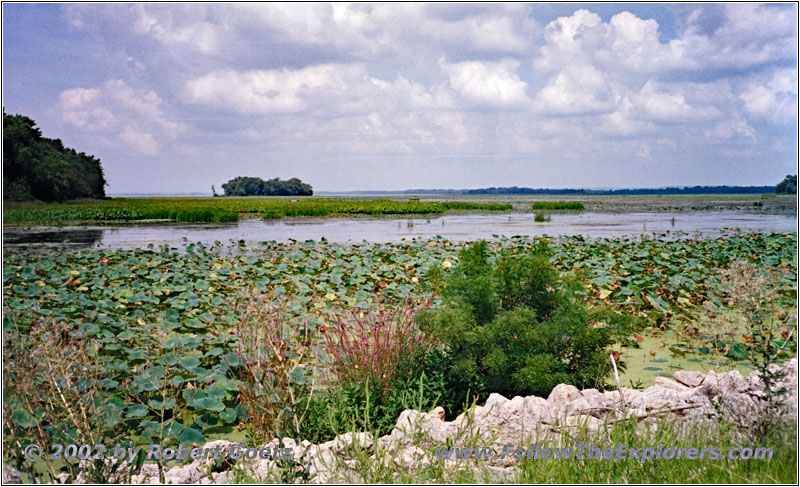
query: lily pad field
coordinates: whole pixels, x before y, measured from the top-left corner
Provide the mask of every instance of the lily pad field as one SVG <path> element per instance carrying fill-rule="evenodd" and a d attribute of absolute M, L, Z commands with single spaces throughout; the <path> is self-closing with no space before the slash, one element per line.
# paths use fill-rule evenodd
<path fill-rule="evenodd" d="M 336 386 L 336 352 L 347 344 L 348 327 L 358 328 L 367 319 L 377 334 L 381 317 L 391 316 L 393 334 L 403 327 L 419 340 L 435 347 L 437 338 L 414 326 L 414 313 L 444 306 L 436 284 L 458 269 L 472 243 L 437 238 L 393 243 L 266 242 L 244 246 L 192 244 L 178 251 L 168 248 L 34 252 L 22 250 L 3 254 L 4 451 L 17 453 L 23 444 L 81 440 L 112 444 L 121 438 L 138 445 L 157 441 L 198 444 L 218 438 L 264 440 L 271 434 L 317 435 L 317 439 L 330 439 L 338 429 L 321 410 L 334 403 L 314 400 L 329 395 Z M 570 281 L 577 300 L 589 310 L 604 309 L 606 320 L 589 324 L 601 331 L 617 317 L 625 317 L 626 327 L 603 352 L 616 354 L 623 387 L 646 388 L 657 375 L 669 376 L 677 369 L 750 371 L 753 345 L 761 338 L 750 329 L 741 286 L 760 292 L 759 309 L 769 311 L 769 337 L 781 362 L 796 354 L 797 234 L 729 233 L 718 238 L 625 238 L 589 240 L 579 237 L 501 238 L 488 242 L 488 261 L 528 255 L 546 246 L 548 261 L 560 279 Z M 131 210 L 76 205 L 4 210 L 10 223 L 50 224 L 56 221 L 118 220 L 163 217 L 148 210 L 149 202 Z M 415 212 L 436 212 L 454 208 L 500 210 L 507 207 L 427 202 L 339 202 L 325 210 L 329 214 L 406 211 L 411 204 Z M 403 392 L 394 401 L 430 407 L 437 406 L 437 383 L 448 370 L 444 364 L 440 370 L 427 370 L 412 384 L 386 386 Z M 249 203 L 244 199 L 233 202 L 226 215 L 238 217 L 238 212 L 287 213 L 287 208 L 314 208 L 317 203 Z M 599 374 L 598 388 L 616 388 L 609 367 Z M 47 479 L 72 466 L 55 464 L 38 472 Z M 379 410 L 393 425 L 393 409 Z M 347 430 L 347 418 L 338 417 L 338 427 Z M 456 416 L 460 410 L 450 403 L 447 414 Z M 6 453 L 21 466 L 24 460 Z"/>

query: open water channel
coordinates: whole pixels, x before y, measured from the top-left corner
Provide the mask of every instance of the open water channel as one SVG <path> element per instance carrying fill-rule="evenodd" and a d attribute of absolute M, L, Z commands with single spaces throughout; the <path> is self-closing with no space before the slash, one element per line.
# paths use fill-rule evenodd
<path fill-rule="evenodd" d="M 568 236 L 581 235 L 588 239 L 646 236 L 663 238 L 714 237 L 734 229 L 744 232 L 795 232 L 797 227 L 797 216 L 729 211 L 696 211 L 692 212 L 664 212 L 610 213 L 588 212 L 550 215 L 551 221 L 535 222 L 533 213 L 454 213 L 424 217 L 296 218 L 275 220 L 245 219 L 231 223 L 203 223 L 193 224 L 175 223 L 56 228 L 52 227 L 4 228 L 3 243 L 7 249 L 42 246 L 116 249 L 145 248 L 152 243 L 157 247 L 165 244 L 180 249 L 188 243 L 239 242 L 253 243 L 267 241 L 298 241 L 326 239 L 331 242 L 394 242 L 418 238 L 425 239 L 439 236 L 449 240 L 466 241 L 516 236 Z"/>

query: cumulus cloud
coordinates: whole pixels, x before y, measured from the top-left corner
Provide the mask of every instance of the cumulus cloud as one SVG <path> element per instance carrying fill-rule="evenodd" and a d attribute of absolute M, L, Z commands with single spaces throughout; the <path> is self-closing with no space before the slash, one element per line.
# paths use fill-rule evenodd
<path fill-rule="evenodd" d="M 633 105 L 639 109 L 639 113 L 642 118 L 660 121 L 675 122 L 688 122 L 715 119 L 720 116 L 720 112 L 715 108 L 710 106 L 697 106 L 688 102 L 686 96 L 677 89 L 667 90 L 659 89 L 655 83 L 648 81 L 637 94 L 633 95 Z"/>
<path fill-rule="evenodd" d="M 195 56 L 203 56 L 232 64 L 239 69 L 284 67 L 331 62 L 346 62 L 372 60 L 388 56 L 413 57 L 428 51 L 443 53 L 454 59 L 505 54 L 522 55 L 530 50 L 529 34 L 539 28 L 537 23 L 527 17 L 528 6 L 499 5 L 488 8 L 474 8 L 468 5 L 434 6 L 423 4 L 375 4 L 313 3 L 289 4 L 268 2 L 232 4 L 140 4 L 117 6 L 70 4 L 65 6 L 68 20 L 73 27 L 105 34 L 109 43 L 117 43 L 131 35 L 157 41 L 169 56 L 188 62 Z M 98 24 L 105 24 L 108 29 L 99 29 Z"/>
<path fill-rule="evenodd" d="M 547 25 L 544 31 L 544 44 L 534 62 L 536 68 L 543 71 L 556 71 L 576 61 L 592 64 L 601 69 L 630 76 L 688 72 L 722 68 L 755 66 L 763 63 L 794 59 L 797 41 L 797 11 L 791 8 L 736 3 L 726 4 L 720 26 L 711 32 L 706 32 L 697 16 L 690 15 L 686 26 L 679 36 L 666 42 L 660 41 L 659 24 L 653 19 L 642 19 L 627 11 L 619 12 L 606 23 L 596 14 L 584 9 L 577 10 L 571 16 L 558 18 Z"/>
<path fill-rule="evenodd" d="M 111 143 L 117 141 L 143 155 L 152 156 L 157 154 L 159 145 L 156 141 L 156 134 L 160 137 L 174 137 L 184 131 L 186 127 L 180 123 L 169 120 L 164 113 L 162 100 L 155 91 L 137 90 L 128 86 L 126 82 L 112 78 L 96 88 L 77 88 L 63 91 L 59 96 L 58 108 L 63 122 L 81 129 L 84 133 L 93 134 L 104 138 Z"/>
<path fill-rule="evenodd" d="M 746 121 L 741 118 L 737 118 L 733 119 L 728 119 L 720 122 L 712 128 L 706 129 L 705 134 L 708 138 L 724 139 L 743 138 L 753 138 L 755 135 L 755 130 Z"/>
<path fill-rule="evenodd" d="M 796 122 L 797 110 L 797 72 L 792 69 L 781 69 L 775 71 L 770 78 L 765 80 L 760 76 L 749 82 L 747 87 L 739 96 L 747 113 L 757 118 L 768 120 L 774 123 L 781 124 Z"/>
<path fill-rule="evenodd" d="M 530 101 L 526 93 L 527 83 L 521 80 L 516 71 L 519 66 L 519 62 L 514 60 L 505 60 L 498 62 L 489 62 L 473 61 L 449 64 L 443 60 L 439 62 L 442 70 L 448 75 L 450 87 L 466 99 L 479 104 L 501 107 L 526 104 Z"/>
<path fill-rule="evenodd" d="M 610 111 L 619 101 L 620 95 L 614 91 L 606 80 L 604 74 L 593 66 L 586 64 L 576 64 L 566 68 L 551 79 L 543 89 L 536 96 L 537 106 L 544 111 L 560 114 L 578 114 Z"/>
<path fill-rule="evenodd" d="M 654 163 L 678 149 L 712 159 L 725 144 L 736 144 L 742 154 L 763 151 L 795 154 L 796 137 L 786 132 L 797 119 L 797 8 L 793 5 L 730 4 L 605 8 L 600 16 L 592 6 L 573 8 L 564 3 L 545 8 L 523 4 L 318 4 L 245 3 L 241 4 L 67 4 L 62 7 L 71 34 L 103 43 L 103 64 L 93 82 L 79 82 L 61 87 L 48 103 L 56 105 L 63 126 L 102 145 L 106 153 L 117 149 L 166 160 L 172 154 L 182 155 L 202 166 L 294 170 L 288 159 L 317 177 L 320 157 L 340 161 L 391 161 L 402 157 L 435 163 L 463 156 L 465 168 L 490 182 L 494 172 L 485 170 L 500 156 L 514 158 L 515 168 L 537 176 L 536 164 L 574 161 L 573 170 L 590 157 L 597 160 L 597 175 L 626 175 L 629 171 L 603 171 L 604 165 L 625 164 L 596 154 L 612 153 L 634 165 L 643 160 Z M 321 189 L 347 189 L 347 177 L 364 178 L 372 172 L 361 169 L 339 179 L 340 186 Z"/>
<path fill-rule="evenodd" d="M 303 112 L 334 114 L 345 114 L 378 110 L 391 112 L 399 106 L 405 110 L 441 108 L 452 104 L 450 97 L 443 90 L 435 88 L 430 90 L 401 76 L 392 82 L 372 77 L 362 63 L 346 64 L 327 64 L 307 67 L 302 69 L 259 70 L 240 72 L 232 70 L 213 72 L 188 82 L 185 89 L 190 103 L 198 103 L 244 114 L 291 114 Z"/>

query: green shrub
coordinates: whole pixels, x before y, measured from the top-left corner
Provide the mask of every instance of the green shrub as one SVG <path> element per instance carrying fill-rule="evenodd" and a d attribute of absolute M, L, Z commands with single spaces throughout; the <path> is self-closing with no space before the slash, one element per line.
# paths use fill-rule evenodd
<path fill-rule="evenodd" d="M 517 395 L 532 395 L 546 396 L 557 383 L 569 383 L 581 388 L 601 387 L 610 370 L 606 350 L 630 328 L 630 319 L 615 315 L 607 308 L 589 309 L 576 295 L 573 281 L 561 279 L 549 261 L 547 247 L 540 246 L 527 255 L 516 256 L 503 252 L 490 264 L 487 243 L 479 242 L 461 252 L 459 262 L 447 276 L 433 276 L 441 281 L 437 288 L 445 302 L 443 308 L 421 312 L 416 319 L 422 330 L 440 340 L 442 354 L 435 363 L 429 362 L 427 369 L 445 370 L 446 403 L 450 405 L 464 404 L 470 394 L 482 397 L 494 392 L 510 397 Z"/>

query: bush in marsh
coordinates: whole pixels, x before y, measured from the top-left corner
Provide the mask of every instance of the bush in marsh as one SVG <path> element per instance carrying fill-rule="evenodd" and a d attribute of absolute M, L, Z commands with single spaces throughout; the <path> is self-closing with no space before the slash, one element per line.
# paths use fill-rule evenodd
<path fill-rule="evenodd" d="M 560 383 L 572 384 L 580 388 L 601 387 L 610 370 L 606 349 L 630 330 L 633 323 L 631 318 L 617 315 L 605 308 L 590 308 L 576 296 L 575 282 L 560 277 L 549 261 L 549 249 L 544 243 L 527 255 L 514 256 L 504 250 L 490 263 L 487 242 L 478 242 L 460 253 L 459 264 L 447 272 L 437 269 L 430 274 L 434 289 L 444 298 L 444 307 L 419 313 L 417 320 L 422 330 L 439 340 L 441 354 L 430 356 L 439 359 L 427 367 L 444 371 L 446 380 L 445 404 L 458 405 L 466 402 L 470 394 L 484 397 L 493 391 L 507 397 L 534 395 L 546 397 L 554 386 Z"/>

